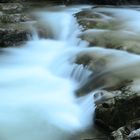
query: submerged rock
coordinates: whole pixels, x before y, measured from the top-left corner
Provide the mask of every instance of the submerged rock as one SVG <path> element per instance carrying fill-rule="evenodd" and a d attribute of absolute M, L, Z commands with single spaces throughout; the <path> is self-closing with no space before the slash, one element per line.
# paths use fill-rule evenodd
<path fill-rule="evenodd" d="M 136 30 L 137 24 L 135 24 L 136 27 L 133 26 L 135 25 L 131 23 L 130 20 L 131 20 L 136 23 L 138 23 L 139 23 L 139 20 L 140 14 L 135 10 L 122 9 L 118 8 L 118 9 L 114 7 L 115 8 L 110 7 L 106 8 L 97 7 L 93 7 L 93 9 L 91 9 L 85 10 L 76 14 L 77 19 L 80 25 L 82 25 L 83 29 L 83 33 L 79 36 L 80 38 L 89 42 L 89 47 L 100 46 L 98 47 L 110 48 L 128 51 L 131 52 L 138 54 L 140 54 L 140 42 L 139 37 L 140 31 L 138 26 L 137 30 Z M 129 13 L 133 15 L 132 16 L 126 15 L 126 12 L 131 12 Z M 120 15 L 117 13 L 125 13 L 121 15 Z M 136 16 L 134 19 L 133 16 Z"/>
<path fill-rule="evenodd" d="M 75 15 L 79 24 L 82 25 L 83 29 L 84 27 L 84 30 L 96 28 L 102 29 L 104 28 L 106 29 L 110 27 L 112 27 L 114 26 L 110 24 L 114 24 L 111 22 L 113 21 L 111 17 L 109 17 L 111 16 L 103 13 L 98 12 L 97 13 L 94 9 L 96 9 L 96 7 L 92 7 L 94 8 L 92 9 L 87 9 L 80 12 Z M 110 21 L 111 23 L 109 23 Z"/>
<path fill-rule="evenodd" d="M 105 29 L 97 29 L 95 30 L 88 30 L 84 32 L 81 36 L 82 39 L 88 41 L 90 43 L 90 47 L 94 46 L 98 46 L 106 48 L 111 48 L 116 49 L 123 50 L 131 52 L 138 54 L 140 54 L 140 43 L 139 36 L 136 34 L 130 33 L 132 32 L 120 31 L 113 31 Z"/>

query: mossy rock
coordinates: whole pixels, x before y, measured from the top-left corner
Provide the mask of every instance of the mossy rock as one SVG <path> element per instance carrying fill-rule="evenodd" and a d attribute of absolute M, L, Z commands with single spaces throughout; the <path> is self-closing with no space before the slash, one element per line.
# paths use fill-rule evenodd
<path fill-rule="evenodd" d="M 25 27 L 20 24 L 9 24 L 5 25 L 2 25 L 0 29 L 0 37 L 1 35 L 0 42 L 0 47 L 9 47 L 19 45 L 23 43 L 24 43 L 24 41 L 28 40 L 29 36 L 31 36 L 31 32 Z"/>
<path fill-rule="evenodd" d="M 126 125 L 126 124 L 132 120 L 134 120 L 140 117 L 140 94 L 132 91 L 125 91 L 125 92 L 118 96 L 109 100 L 114 100 L 114 104 L 110 104 L 110 101 L 107 101 L 102 104 L 98 105 L 96 109 L 96 119 L 102 120 L 107 126 L 111 126 L 115 130 L 122 126 Z M 104 104 L 108 104 L 108 107 L 104 106 Z"/>

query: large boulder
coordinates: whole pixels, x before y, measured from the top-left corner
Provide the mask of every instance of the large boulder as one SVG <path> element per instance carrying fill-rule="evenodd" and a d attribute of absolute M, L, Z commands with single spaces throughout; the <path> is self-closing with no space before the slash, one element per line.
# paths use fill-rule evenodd
<path fill-rule="evenodd" d="M 121 127 L 115 131 L 112 132 L 111 137 L 113 140 L 129 140 L 127 139 L 132 140 L 139 140 L 140 138 L 140 119 L 136 119 L 138 120 L 133 120 L 129 123 L 125 124 L 127 125 Z"/>
<path fill-rule="evenodd" d="M 109 134 L 123 126 L 130 123 L 135 120 L 139 119 L 140 115 L 140 91 L 139 87 L 140 81 L 139 82 L 140 76 L 139 72 L 140 64 L 140 56 L 121 51 L 110 49 L 97 48 L 93 47 L 95 48 L 88 48 L 87 51 L 80 52 L 77 56 L 76 60 L 75 61 L 76 63 L 82 65 L 87 69 L 88 69 L 93 72 L 92 73 L 86 83 L 83 84 L 76 92 L 78 96 L 84 96 L 84 95 L 89 93 L 93 93 L 93 97 L 95 101 L 96 106 L 95 117 L 95 124 L 101 128 Z M 115 139 L 118 140 L 120 139 Z"/>
<path fill-rule="evenodd" d="M 120 91 L 119 95 L 116 96 L 101 103 L 102 104 L 97 105 L 96 112 L 96 118 L 97 124 L 99 120 L 101 121 L 107 126 L 113 130 L 115 130 L 122 126 L 126 125 L 127 123 L 139 118 L 140 114 L 140 93 L 133 92 L 132 90 L 124 89 L 124 91 Z"/>
<path fill-rule="evenodd" d="M 137 9 L 133 10 L 125 9 L 121 8 L 110 7 L 110 6 L 107 8 L 97 7 L 93 7 L 93 9 L 87 9 L 80 12 L 75 15 L 77 19 L 79 24 L 83 27 L 83 33 L 79 36 L 80 38 L 89 42 L 89 47 L 97 46 L 106 48 L 110 48 L 132 52 L 138 54 L 140 53 L 140 43 L 139 36 L 140 32 L 139 28 L 136 28 L 138 24 L 133 24 L 129 21 L 132 21 L 136 23 L 139 23 L 140 13 L 137 12 Z M 136 17 L 138 18 L 133 19 L 134 15 L 138 16 Z M 125 14 L 126 13 L 130 13 L 130 16 Z"/>
<path fill-rule="evenodd" d="M 92 73 L 89 77 L 89 78 L 85 84 L 81 85 L 81 87 L 77 90 L 77 94 L 81 95 L 82 94 L 86 94 L 94 90 L 103 88 L 108 89 L 117 90 L 115 89 L 120 88 L 124 85 L 132 81 L 133 79 L 140 78 L 140 74 L 138 69 L 140 68 L 140 57 L 137 55 L 131 54 L 124 51 L 117 50 L 113 49 L 106 49 L 98 47 L 94 47 L 92 48 L 88 48 L 85 50 L 79 53 L 76 58 L 75 63 L 83 66 L 91 71 L 92 71 Z M 128 60 L 129 57 L 129 62 Z"/>
<path fill-rule="evenodd" d="M 1 35 L 0 42 L 0 47 L 4 47 L 13 46 L 19 45 L 23 43 L 24 43 L 24 41 L 28 40 L 28 38 L 30 34 L 31 33 L 26 30 L 21 28 L 20 30 L 19 28 L 17 29 L 13 27 L 11 28 L 0 28 L 0 37 Z"/>
<path fill-rule="evenodd" d="M 140 52 L 140 42 L 139 37 L 140 31 L 136 24 L 131 24 L 131 22 L 135 23 L 139 23 L 137 19 L 140 19 L 132 16 L 136 14 L 138 18 L 140 15 L 137 11 L 138 9 L 133 10 L 129 10 L 129 6 L 127 9 L 122 9 L 108 6 L 108 8 L 98 6 L 91 9 L 87 9 L 76 14 L 77 19 L 79 23 L 83 28 L 83 32 L 80 36 L 80 38 L 89 42 L 89 48 L 86 49 L 78 54 L 76 58 L 75 63 L 81 65 L 92 72 L 88 80 L 77 89 L 76 94 L 79 96 L 83 96 L 86 94 L 92 94 L 96 105 L 96 109 L 95 124 L 107 133 L 111 135 L 111 139 L 116 140 L 124 140 L 131 139 L 129 140 L 139 139 L 140 132 L 139 128 L 140 108 L 140 87 L 139 89 L 140 81 L 140 75 L 139 71 L 140 65 L 140 56 L 138 55 Z M 130 15 L 129 17 L 128 12 Z"/>
<path fill-rule="evenodd" d="M 79 37 L 82 37 L 80 38 L 89 42 L 89 47 L 96 46 L 98 46 L 106 48 L 110 48 L 114 49 L 123 50 L 131 52 L 138 54 L 140 54 L 140 44 L 139 35 L 137 34 L 133 34 L 132 32 L 128 32 L 121 30 L 114 30 L 100 29 L 96 30 L 93 29 L 87 30 Z"/>
<path fill-rule="evenodd" d="M 31 34 L 30 30 L 27 28 L 25 27 L 29 24 L 27 24 L 28 21 L 32 21 L 32 17 L 28 14 L 25 11 L 25 7 L 20 3 L 16 3 L 16 2 L 14 3 L 0 3 L 0 36 L 0 47 L 5 47 L 19 45 L 26 41 Z M 7 1 L 2 1 L 5 2 Z"/>

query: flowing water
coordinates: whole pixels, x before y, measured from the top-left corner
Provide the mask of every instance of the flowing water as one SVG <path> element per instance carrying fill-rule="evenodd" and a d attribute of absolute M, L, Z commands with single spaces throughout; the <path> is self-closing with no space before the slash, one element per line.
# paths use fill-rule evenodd
<path fill-rule="evenodd" d="M 92 73 L 91 71 L 82 65 L 74 64 L 77 55 L 81 52 L 91 52 L 98 57 L 107 59 L 107 67 L 99 76 L 99 78 L 110 71 L 114 71 L 119 75 L 124 75 L 126 71 L 122 71 L 127 69 L 127 73 L 125 77 L 132 74 L 131 73 L 134 69 L 138 69 L 140 60 L 139 56 L 120 51 L 110 49 L 96 48 L 98 47 L 87 49 L 88 43 L 79 39 L 78 37 L 81 32 L 79 27 L 73 14 L 80 11 L 83 8 L 89 8 L 86 6 L 66 8 L 62 6 L 56 10 L 52 9 L 47 11 L 46 10 L 35 12 L 35 16 L 37 19 L 36 25 L 30 25 L 33 31 L 33 36 L 26 44 L 19 48 L 6 48 L 1 51 L 3 52 L 0 56 L 0 130 L 0 139 L 4 140 L 61 140 L 76 139 L 75 135 L 80 132 L 84 131 L 93 124 L 93 119 L 95 107 L 94 103 L 93 94 L 78 98 L 76 97 L 75 92 L 79 87 L 85 83 Z M 137 35 L 139 34 L 139 12 L 126 10 L 120 21 L 124 24 L 120 27 L 120 31 L 123 29 L 127 32 Z M 108 13 L 114 11 L 113 9 L 96 8 L 95 12 Z M 39 28 L 43 29 L 43 33 L 49 37 L 46 39 L 39 36 L 38 32 Z M 135 18 L 126 14 L 128 12 L 136 16 Z M 138 76 L 140 72 L 134 73 L 134 77 Z M 127 61 L 129 57 L 133 58 L 129 62 Z M 124 16 L 127 24 L 123 23 Z M 135 26 L 137 30 L 132 29 Z M 95 35 L 98 30 L 95 29 Z M 132 69 L 132 64 L 134 64 L 133 70 Z M 117 12 L 122 13 L 118 9 Z M 119 63 L 114 64 L 114 61 Z M 134 20 L 132 22 L 128 20 Z M 107 19 L 113 18 L 111 17 Z"/>
<path fill-rule="evenodd" d="M 86 43 L 77 38 L 77 37 L 80 32 L 78 25 L 73 15 L 75 12 L 81 10 L 78 8 L 69 8 L 69 9 L 57 11 L 40 11 L 35 13 L 39 23 L 42 23 L 48 27 L 51 32 L 51 36 L 47 39 L 40 38 L 37 33 L 37 29 L 34 28 L 33 36 L 25 45 L 20 48 L 10 48 L 4 49 L 0 59 L 0 71 L 1 75 L 0 82 L 0 138 L 2 140 L 57 140 L 68 139 L 77 132 L 82 131 L 91 125 L 94 111 L 94 101 L 92 97 L 88 96 L 84 98 L 76 99 L 75 90 L 82 81 L 84 79 L 90 75 L 90 71 L 87 70 L 80 66 L 76 65 L 73 61 L 76 55 Z M 75 74 L 78 73 L 79 77 Z M 81 72 L 83 76 L 80 75 Z"/>

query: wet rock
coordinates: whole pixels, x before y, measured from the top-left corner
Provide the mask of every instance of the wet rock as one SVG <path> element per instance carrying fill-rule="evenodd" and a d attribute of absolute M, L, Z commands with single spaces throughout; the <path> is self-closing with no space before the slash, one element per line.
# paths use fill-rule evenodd
<path fill-rule="evenodd" d="M 95 92 L 94 95 L 94 100 L 96 105 L 98 105 L 103 104 L 101 105 L 105 108 L 110 108 L 110 105 L 115 104 L 113 103 L 116 101 L 112 100 L 109 99 L 113 99 L 117 96 L 121 94 L 121 91 L 117 90 L 119 91 L 114 91 L 110 92 L 105 90 L 99 90 Z"/>
<path fill-rule="evenodd" d="M 95 122 L 101 127 L 106 130 L 110 133 L 110 132 L 115 130 L 122 126 L 126 125 L 129 122 L 140 117 L 140 90 L 134 90 L 133 86 L 135 78 L 140 78 L 140 75 L 138 71 L 140 64 L 140 59 L 138 55 L 136 60 L 135 55 L 127 53 L 123 51 L 108 49 L 99 48 L 95 47 L 96 48 L 88 48 L 88 50 L 81 53 L 77 55 L 76 63 L 81 65 L 82 64 L 87 68 L 94 72 L 93 73 L 89 78 L 88 81 L 77 90 L 77 94 L 78 96 L 82 96 L 89 93 L 94 92 L 94 97 L 93 97 L 96 104 L 96 113 Z M 134 57 L 134 60 L 131 64 L 130 60 L 128 63 L 128 58 L 132 60 Z M 138 64 L 136 67 L 132 64 L 136 63 Z M 126 68 L 125 66 L 126 63 Z"/>
<path fill-rule="evenodd" d="M 75 63 L 79 64 L 79 65 L 81 64 L 85 66 L 89 66 L 87 67 L 94 72 L 98 72 L 102 70 L 106 65 L 106 61 L 104 57 L 103 58 L 104 54 L 103 55 L 100 49 L 98 51 L 98 49 L 96 50 L 95 48 L 95 51 L 91 50 L 90 52 L 86 51 L 79 53 L 76 58 Z"/>
<path fill-rule="evenodd" d="M 85 10 L 76 14 L 77 19 L 79 23 L 83 28 L 83 32 L 84 31 L 79 37 L 83 40 L 85 40 L 89 42 L 89 47 L 100 46 L 98 47 L 111 48 L 121 50 L 126 50 L 124 51 L 132 52 L 138 54 L 140 54 L 140 48 L 139 31 L 133 30 L 132 27 L 129 27 L 127 19 L 125 21 L 125 17 L 118 16 L 116 13 L 117 13 L 117 8 L 115 12 L 112 12 L 106 9 L 107 10 L 102 10 L 102 8 L 98 7 L 95 8 L 86 10 Z"/>
<path fill-rule="evenodd" d="M 133 120 L 125 125 L 125 126 L 120 127 L 120 128 L 115 131 L 114 130 L 111 134 L 111 138 L 114 140 L 139 140 L 140 138 L 140 128 L 139 130 L 140 126 L 140 121 L 138 118 L 137 120 Z"/>
<path fill-rule="evenodd" d="M 130 132 L 130 130 L 126 127 L 122 127 L 117 130 L 113 132 L 112 133 L 112 139 L 115 140 L 128 140 L 127 137 L 127 136 Z"/>
<path fill-rule="evenodd" d="M 102 120 L 106 125 L 111 127 L 115 129 L 114 130 L 122 126 L 123 126 L 132 120 L 139 118 L 140 114 L 139 112 L 140 112 L 140 94 L 138 93 L 136 93 L 130 90 L 126 90 L 119 95 L 114 97 L 115 98 L 110 99 L 99 105 L 97 105 L 96 112 L 96 118 Z M 107 104 L 107 107 L 103 105 L 106 104 Z"/>
<path fill-rule="evenodd" d="M 140 139 L 140 128 L 135 130 L 134 130 L 128 135 L 128 139 L 132 139 L 130 140 L 134 139 L 132 140 L 136 139 Z"/>
<path fill-rule="evenodd" d="M 92 30 L 88 30 L 84 32 L 81 36 L 82 39 L 88 41 L 90 44 L 90 46 L 98 46 L 106 48 L 111 48 L 116 49 L 123 50 L 131 52 L 138 54 L 140 53 L 140 44 L 139 37 L 135 34 L 124 31 L 114 31 L 106 29 L 98 29 L 94 30 L 90 29 Z"/>
<path fill-rule="evenodd" d="M 138 69 L 140 68 L 140 60 L 139 56 L 127 53 L 127 52 L 110 49 L 107 49 L 96 47 L 92 48 L 88 48 L 88 51 L 80 52 L 77 56 L 75 62 L 76 63 L 80 65 L 82 65 L 91 71 L 92 71 L 92 73 L 88 79 L 77 91 L 77 95 L 83 95 L 98 89 L 116 90 L 120 90 L 125 86 L 127 86 L 127 84 L 131 84 L 131 83 L 135 78 L 139 78 L 140 76 Z M 132 61 L 129 61 L 128 63 L 128 58 L 131 58 Z"/>
<path fill-rule="evenodd" d="M 101 28 L 109 28 L 107 27 L 111 26 L 112 20 L 112 18 L 107 15 L 103 14 L 105 13 L 100 13 L 93 10 L 95 7 L 92 9 L 84 10 L 80 12 L 75 15 L 79 24 L 83 26 L 82 27 L 85 29 L 83 30 L 97 28 L 103 29 Z M 111 22 L 110 24 L 108 23 Z"/>
<path fill-rule="evenodd" d="M 11 14 L 22 12 L 24 9 L 23 5 L 19 3 L 0 3 L 0 10 L 6 13 L 10 13 Z"/>
<path fill-rule="evenodd" d="M 1 23 L 5 24 L 6 22 L 6 24 L 9 23 L 13 23 L 24 22 L 32 20 L 30 18 L 30 17 L 24 14 L 2 14 L 1 13 L 0 18 Z"/>
<path fill-rule="evenodd" d="M 7 3 L 3 1 L 3 3 L 0 3 L 0 36 L 0 47 L 5 47 L 19 45 L 26 41 L 31 34 L 31 31 L 25 27 L 27 26 L 26 24 L 27 22 L 32 21 L 32 17 L 28 14 L 24 12 L 25 7 L 22 4 L 18 3 Z"/>
<path fill-rule="evenodd" d="M 25 41 L 29 39 L 28 38 L 30 34 L 29 32 L 23 29 L 19 29 L 9 28 L 11 29 L 5 28 L 0 28 L 0 37 L 1 35 L 0 42 L 0 47 L 4 47 L 13 46 L 21 44 Z"/>

